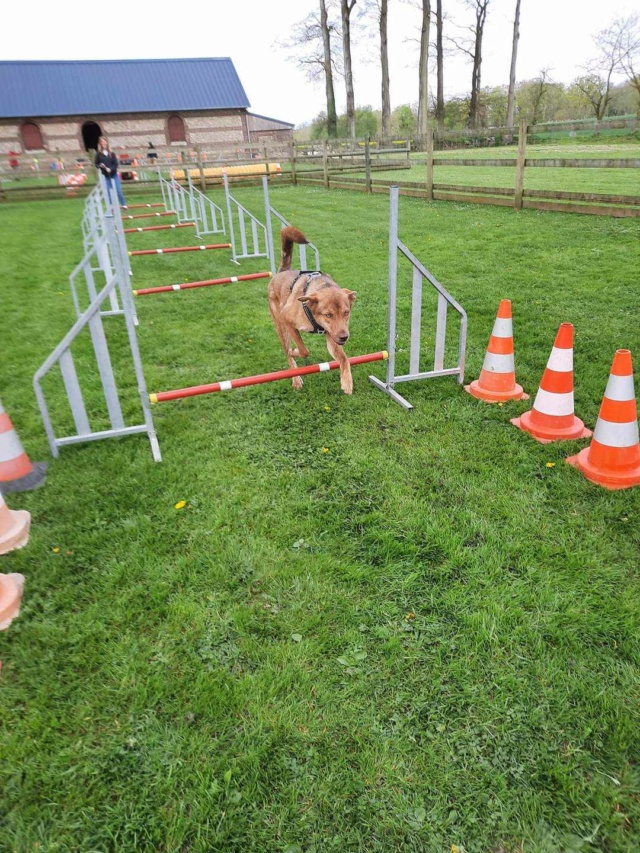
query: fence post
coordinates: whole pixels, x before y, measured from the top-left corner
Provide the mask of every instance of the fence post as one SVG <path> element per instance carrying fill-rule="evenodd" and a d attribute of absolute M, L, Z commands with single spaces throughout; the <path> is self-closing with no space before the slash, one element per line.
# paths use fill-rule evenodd
<path fill-rule="evenodd" d="M 427 135 L 427 199 L 432 202 L 434 198 L 433 192 L 434 176 L 434 143 L 433 130 L 429 129 Z"/>
<path fill-rule="evenodd" d="M 206 191 L 206 182 L 204 170 L 203 166 L 203 162 L 201 149 L 199 144 L 196 144 L 196 148 L 197 160 L 200 178 L 200 184 L 202 192 L 205 193 Z"/>
<path fill-rule="evenodd" d="M 265 170 L 267 178 L 269 178 L 270 174 L 269 165 L 269 161 L 267 148 L 266 144 L 263 148 L 263 154 L 265 162 Z"/>
<path fill-rule="evenodd" d="M 514 205 L 516 210 L 521 210 L 523 206 L 523 198 L 524 176 L 526 148 L 527 125 L 525 119 L 521 119 L 519 125 L 518 149 L 515 182 L 515 190 Z"/>
<path fill-rule="evenodd" d="M 323 184 L 325 190 L 329 188 L 328 160 L 328 143 L 326 139 L 323 142 L 322 156 L 323 160 Z"/>
<path fill-rule="evenodd" d="M 366 193 L 372 193 L 371 172 L 370 142 L 370 136 L 368 133 L 365 138 L 365 169 Z"/>
<path fill-rule="evenodd" d="M 296 153 L 295 144 L 292 138 L 290 145 L 290 163 L 292 183 L 295 187 L 297 185 L 296 164 Z"/>

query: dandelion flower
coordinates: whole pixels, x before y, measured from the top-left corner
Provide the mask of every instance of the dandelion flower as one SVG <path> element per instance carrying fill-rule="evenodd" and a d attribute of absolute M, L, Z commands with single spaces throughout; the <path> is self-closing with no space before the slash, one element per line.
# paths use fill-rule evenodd
<path fill-rule="evenodd" d="M 173 507 L 177 510 L 183 509 L 186 505 L 186 500 L 182 500 L 177 502 Z"/>

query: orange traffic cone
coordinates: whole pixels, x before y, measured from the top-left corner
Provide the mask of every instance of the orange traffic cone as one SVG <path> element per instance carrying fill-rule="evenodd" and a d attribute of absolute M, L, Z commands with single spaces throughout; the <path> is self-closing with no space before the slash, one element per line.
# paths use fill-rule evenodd
<path fill-rule="evenodd" d="M 32 464 L 24 450 L 18 436 L 8 415 L 0 402 L 0 484 L 5 492 L 24 491 L 38 487 L 44 482 L 46 470 L 46 463 L 38 463 Z"/>
<path fill-rule="evenodd" d="M 31 517 L 28 511 L 21 510 L 13 511 L 8 508 L 1 493 L 0 494 L 0 555 L 22 547 L 27 544 Z"/>
<path fill-rule="evenodd" d="M 590 446 L 574 456 L 567 458 L 567 462 L 580 470 L 586 478 L 609 489 L 616 490 L 640 484 L 640 446 L 631 354 L 629 350 L 622 349 L 616 352 Z"/>
<path fill-rule="evenodd" d="M 510 422 L 542 443 L 587 437 L 592 434 L 574 414 L 573 379 L 573 326 L 569 323 L 562 323 L 559 328 L 552 351 L 547 363 L 532 409 L 517 418 L 513 418 Z"/>
<path fill-rule="evenodd" d="M 25 578 L 20 574 L 15 573 L 11 574 L 0 574 L 0 630 L 4 630 L 9 627 L 11 621 L 19 615 L 23 589 Z"/>
<path fill-rule="evenodd" d="M 521 386 L 516 384 L 515 377 L 513 334 L 512 324 L 511 301 L 503 298 L 500 303 L 479 379 L 466 386 L 465 390 L 473 396 L 488 402 L 500 402 L 518 399 L 528 399 Z"/>

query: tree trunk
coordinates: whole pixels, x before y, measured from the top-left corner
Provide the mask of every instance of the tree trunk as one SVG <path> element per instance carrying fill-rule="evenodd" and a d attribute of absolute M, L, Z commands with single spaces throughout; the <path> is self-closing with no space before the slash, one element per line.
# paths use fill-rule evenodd
<path fill-rule="evenodd" d="M 330 138 L 335 138 L 337 135 L 337 117 L 333 78 L 333 74 L 331 54 L 330 32 L 325 0 L 320 0 L 320 18 L 323 44 L 325 87 L 326 91 L 327 113 L 327 133 Z"/>
<path fill-rule="evenodd" d="M 355 107 L 351 55 L 350 30 L 350 17 L 352 10 L 356 3 L 356 0 L 341 0 L 342 33 L 343 43 L 343 53 L 346 95 L 347 116 L 349 135 L 352 141 L 355 141 L 356 136 L 355 127 Z"/>
<path fill-rule="evenodd" d="M 437 81 L 437 90 L 436 113 L 437 127 L 440 132 L 444 132 L 444 89 L 443 66 L 443 31 L 442 8 L 442 0 L 437 0 L 436 13 L 436 22 L 437 26 L 436 37 L 436 43 Z"/>
<path fill-rule="evenodd" d="M 420 138 L 421 145 L 425 142 L 428 130 L 428 73 L 429 51 L 429 38 L 431 7 L 431 0 L 422 0 L 422 19 L 420 45 L 419 72 L 418 124 L 418 134 Z"/>
<path fill-rule="evenodd" d="M 382 86 L 381 94 L 382 100 L 381 125 L 381 134 L 385 145 L 389 142 L 391 108 L 390 103 L 390 88 L 387 35 L 387 12 L 388 0 L 380 0 L 380 15 L 379 19 Z"/>
<path fill-rule="evenodd" d="M 481 82 L 482 46 L 483 32 L 487 14 L 487 10 L 490 0 L 474 0 L 476 18 L 472 78 L 471 97 L 468 121 L 468 126 L 473 129 L 477 127 L 478 123 Z"/>
<path fill-rule="evenodd" d="M 515 107 L 515 91 L 517 50 L 519 37 L 519 25 L 521 0 L 516 0 L 516 6 L 513 35 L 512 50 L 508 95 L 507 117 L 506 121 L 507 127 L 511 128 L 513 127 Z"/>

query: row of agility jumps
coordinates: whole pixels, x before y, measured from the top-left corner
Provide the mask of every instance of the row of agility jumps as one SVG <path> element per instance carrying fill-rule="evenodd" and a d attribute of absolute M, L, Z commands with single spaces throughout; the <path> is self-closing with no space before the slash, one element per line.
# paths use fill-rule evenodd
<path fill-rule="evenodd" d="M 148 212 L 125 214 L 109 202 L 103 185 L 96 188 L 87 202 L 83 227 L 86 255 L 72 276 L 72 284 L 82 272 L 92 301 L 72 330 L 36 374 L 34 382 L 54 457 L 65 444 L 142 432 L 147 432 L 155 460 L 161 460 L 151 412 L 151 404 L 250 386 L 337 368 L 335 361 L 267 374 L 215 381 L 182 389 L 147 393 L 135 331 L 137 320 L 134 302 L 138 297 L 270 277 L 276 267 L 273 220 L 284 226 L 289 222 L 271 206 L 267 178 L 263 178 L 265 219 L 263 223 L 232 195 L 225 175 L 224 183 L 226 212 L 194 187 L 189 175 L 184 185 L 158 174 L 162 202 L 139 206 Z M 398 237 L 399 188 L 392 187 L 390 193 L 387 349 L 350 359 L 352 365 L 387 360 L 386 380 L 371 376 L 372 383 L 407 410 L 413 407 L 396 389 L 398 384 L 451 375 L 463 385 L 466 347 L 467 316 L 463 308 Z M 610 380 L 626 394 L 623 426 L 613 426 L 601 412 L 593 445 L 569 461 L 591 479 L 612 489 L 640 483 L 640 452 L 630 356 L 618 353 L 611 374 L 618 377 L 623 363 L 627 380 Z M 131 259 L 143 256 L 230 249 L 230 260 L 237 264 L 246 259 L 265 258 L 270 266 L 269 271 L 131 290 Z M 542 441 L 535 428 L 542 423 L 543 440 L 559 440 L 591 435 L 573 413 L 572 343 L 568 348 L 566 323 L 561 343 L 556 342 L 554 360 L 546 379 L 559 372 L 561 391 L 548 391 L 543 380 L 532 411 L 515 420 L 517 426 Z M 143 413 L 144 424 L 124 426 L 100 322 L 103 315 L 123 314 L 126 320 Z M 509 300 L 502 301 L 479 379 L 465 387 L 474 396 L 486 402 L 520 399 L 513 364 L 513 340 L 504 331 L 511 324 Z M 91 433 L 69 348 L 76 333 L 89 326 L 111 420 L 111 429 Z M 74 435 L 55 438 L 39 383 L 53 363 L 59 363 L 77 429 Z M 229 235 L 226 242 L 137 250 L 127 248 L 126 239 L 144 231 L 171 231 L 192 227 L 201 242 L 211 233 Z M 409 371 L 396 373 L 396 349 L 399 323 L 407 318 L 399 308 L 398 260 L 410 263 L 412 276 L 410 296 Z M 425 334 L 425 288 L 437 297 L 435 335 Z M 455 356 L 451 365 L 445 364 L 447 331 L 451 314 L 457 319 Z M 98 293 L 91 280 L 92 262 L 97 262 L 106 279 L 105 287 Z M 424 370 L 425 340 L 434 341 L 433 365 Z M 307 269 L 306 247 L 301 246 L 300 269 Z M 151 226 L 137 224 L 150 217 L 163 222 Z M 318 249 L 310 245 L 315 254 L 315 270 L 320 266 Z M 176 223 L 165 222 L 170 215 L 178 218 Z M 101 308 L 109 300 L 107 311 Z"/>

